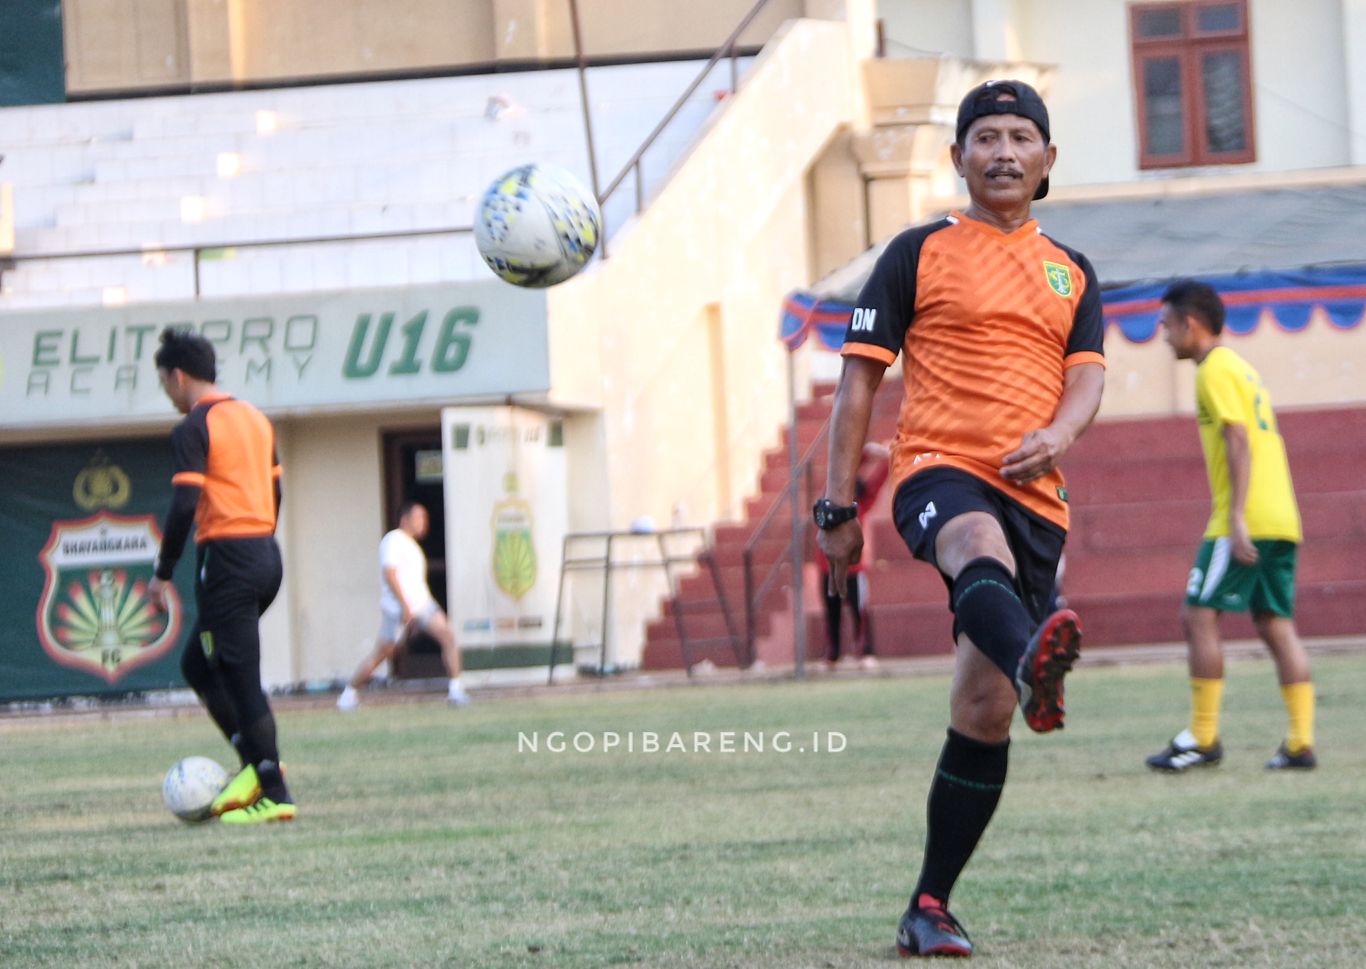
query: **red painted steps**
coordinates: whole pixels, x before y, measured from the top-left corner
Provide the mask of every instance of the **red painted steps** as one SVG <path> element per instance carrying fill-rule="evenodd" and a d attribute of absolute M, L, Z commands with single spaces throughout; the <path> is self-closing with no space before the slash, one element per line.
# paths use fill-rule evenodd
<path fill-rule="evenodd" d="M 785 428 L 776 435 L 777 445 L 765 455 L 757 481 L 758 493 L 745 502 L 745 522 L 716 524 L 711 548 L 738 628 L 745 631 L 743 551 L 760 519 L 787 491 L 791 458 L 787 449 L 787 434 Z M 755 581 L 761 581 L 770 564 L 778 564 L 778 575 L 763 605 L 754 618 L 759 658 L 772 663 L 791 659 L 790 568 L 778 559 L 785 558 L 791 527 L 790 512 L 780 510 L 765 536 L 754 546 Z M 735 665 L 735 656 L 726 637 L 724 615 L 710 578 L 700 570 L 679 582 L 678 597 L 684 611 L 684 625 L 693 659 L 706 658 L 719 665 Z M 660 618 L 648 624 L 642 666 L 647 669 L 676 668 L 684 665 L 682 647 L 673 615 L 678 604 L 666 603 Z M 798 454 L 806 453 L 827 422 L 833 398 L 833 385 L 815 387 L 813 399 L 797 408 Z M 902 391 L 898 379 L 885 381 L 875 401 L 869 436 L 887 441 L 892 436 Z M 817 448 L 813 482 L 818 491 L 824 483 L 826 454 L 824 443 Z M 806 509 L 800 509 L 805 524 Z M 804 574 L 815 575 L 809 567 Z"/>
<path fill-rule="evenodd" d="M 1073 505 L 1065 592 L 1084 620 L 1087 647 L 1181 640 L 1180 607 L 1187 575 L 1209 513 L 1209 495 L 1197 430 L 1192 417 L 1099 421 L 1069 454 L 1064 466 Z M 1297 624 L 1305 637 L 1366 634 L 1366 407 L 1286 410 L 1277 416 L 1286 441 L 1304 524 L 1305 542 L 1300 551 Z M 879 654 L 886 656 L 949 653 L 950 621 L 943 582 L 932 569 L 911 559 L 891 520 L 890 491 L 886 491 L 871 515 L 870 601 Z M 731 600 L 741 618 L 741 551 L 757 520 L 787 487 L 786 435 L 778 435 L 783 444 L 767 454 L 744 523 L 717 525 L 714 550 L 725 585 L 738 587 Z M 758 622 L 770 662 L 791 660 L 791 633 L 786 594 L 777 594 Z M 674 624 L 667 610 L 660 622 L 650 624 L 644 663 L 649 668 L 678 667 L 682 662 Z M 901 389 L 890 380 L 879 393 L 869 437 L 886 440 L 892 435 Z M 824 654 L 824 622 L 815 588 L 807 587 L 805 619 L 811 657 Z M 828 390 L 800 410 L 798 436 L 809 443 L 820 430 L 830 406 Z M 756 549 L 759 559 L 771 561 L 781 554 L 788 528 L 782 525 Z M 1229 638 L 1255 635 L 1247 617 L 1228 616 L 1224 625 Z M 707 582 L 688 579 L 679 590 L 685 601 L 714 594 Z M 699 652 L 720 665 L 733 665 L 734 656 L 709 647 Z M 716 631 L 720 607 L 715 604 L 699 630 Z M 824 454 L 821 448 L 815 482 L 824 481 Z M 814 584 L 815 569 L 808 566 L 805 576 Z"/>

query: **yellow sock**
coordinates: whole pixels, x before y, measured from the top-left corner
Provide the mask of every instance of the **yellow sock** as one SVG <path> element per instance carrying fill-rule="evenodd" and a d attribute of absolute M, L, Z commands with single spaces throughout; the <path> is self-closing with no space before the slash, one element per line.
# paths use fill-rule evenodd
<path fill-rule="evenodd" d="M 1308 747 L 1312 747 L 1314 739 L 1313 733 L 1314 725 L 1315 699 L 1312 682 L 1301 682 L 1281 686 L 1281 692 L 1289 717 L 1289 728 L 1287 740 L 1287 748 L 1290 753 L 1296 754 Z"/>
<path fill-rule="evenodd" d="M 1218 738 L 1218 725 L 1224 681 L 1220 679 L 1209 679 L 1192 677 L 1190 680 L 1192 692 L 1192 709 L 1190 729 L 1200 747 L 1205 748 L 1212 746 Z"/>

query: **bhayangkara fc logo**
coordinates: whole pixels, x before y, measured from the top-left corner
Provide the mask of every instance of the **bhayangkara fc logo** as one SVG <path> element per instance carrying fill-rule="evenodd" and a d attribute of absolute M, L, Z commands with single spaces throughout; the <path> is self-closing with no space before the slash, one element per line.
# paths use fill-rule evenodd
<path fill-rule="evenodd" d="M 146 595 L 161 537 L 152 515 L 123 517 L 104 511 L 83 520 L 54 522 L 49 540 L 39 555 L 47 577 L 37 613 L 37 632 L 44 649 L 56 662 L 100 676 L 112 684 L 132 669 L 159 658 L 173 645 L 180 628 L 180 605 L 173 586 L 166 589 L 166 612 L 156 612 Z"/>
<path fill-rule="evenodd" d="M 1073 290 L 1072 279 L 1070 267 L 1053 262 L 1045 261 L 1043 265 L 1047 281 L 1051 289 L 1061 297 L 1071 297 Z"/>
<path fill-rule="evenodd" d="M 493 547 L 493 575 L 498 588 L 515 601 L 520 600 L 535 584 L 537 576 L 537 560 L 532 534 L 532 509 L 528 502 L 515 498 L 509 498 L 495 503 L 493 519 L 494 542 Z"/>

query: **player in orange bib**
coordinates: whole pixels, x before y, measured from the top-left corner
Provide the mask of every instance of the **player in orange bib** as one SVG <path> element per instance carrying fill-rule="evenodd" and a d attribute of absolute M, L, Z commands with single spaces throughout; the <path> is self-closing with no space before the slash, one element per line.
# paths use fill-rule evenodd
<path fill-rule="evenodd" d="M 948 587 L 957 649 L 948 734 L 928 795 L 928 828 L 922 870 L 896 938 L 901 955 L 971 955 L 973 943 L 948 910 L 948 896 L 994 814 L 1006 776 L 1010 727 L 1018 704 L 1030 729 L 1045 733 L 1063 726 L 1062 681 L 1080 651 L 1080 623 L 1069 609 L 1046 614 L 1068 523 L 1067 491 L 1058 463 L 1094 418 L 1104 384 L 1103 321 L 1097 278 L 1086 257 L 1044 235 L 1030 213 L 1032 201 L 1045 196 L 1055 154 L 1046 106 L 1031 86 L 1018 81 L 997 81 L 974 88 L 960 103 L 952 161 L 966 181 L 970 203 L 965 211 L 904 232 L 890 242 L 858 298 L 842 349 L 844 360 L 834 408 L 826 493 L 814 510 L 835 591 L 844 594 L 849 566 L 859 558 L 864 541 L 854 505 L 855 471 L 868 428 L 873 398 L 887 368 L 900 356 L 905 392 L 891 453 L 895 523 L 915 557 L 936 566 Z"/>
<path fill-rule="evenodd" d="M 163 391 L 184 417 L 171 434 L 174 463 L 172 499 L 148 597 L 157 608 L 164 608 L 164 595 L 191 529 L 195 525 L 195 593 L 198 619 L 186 642 L 181 664 L 183 675 L 241 759 L 241 770 L 214 801 L 210 811 L 229 826 L 294 820 L 297 810 L 285 783 L 278 755 L 275 718 L 261 685 L 259 619 L 277 595 L 284 573 L 275 534 L 281 495 L 274 431 L 268 419 L 249 403 L 233 398 L 217 386 L 216 354 L 211 343 L 200 335 L 167 327 L 154 357 Z"/>

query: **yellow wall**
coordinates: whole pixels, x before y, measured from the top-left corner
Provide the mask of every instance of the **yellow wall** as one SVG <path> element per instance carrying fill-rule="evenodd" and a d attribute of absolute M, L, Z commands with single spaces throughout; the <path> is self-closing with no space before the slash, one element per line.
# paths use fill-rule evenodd
<path fill-rule="evenodd" d="M 283 503 L 280 527 L 288 596 L 271 608 L 263 625 L 263 673 L 268 682 L 295 682 L 310 679 L 348 676 L 373 645 L 379 622 L 378 542 L 384 532 L 380 445 L 381 431 L 411 425 L 395 415 L 360 414 L 344 417 L 279 419 L 275 421 L 281 446 Z M 289 631 L 282 639 L 270 634 L 277 624 Z M 419 425 L 428 428 L 439 419 L 434 414 Z M 287 657 L 288 669 L 279 667 Z"/>
<path fill-rule="evenodd" d="M 739 516 L 741 500 L 754 493 L 761 452 L 776 445 L 787 407 L 786 354 L 776 336 L 781 298 L 809 281 L 806 172 L 833 133 L 849 123 L 855 112 L 850 31 L 844 24 L 806 20 L 789 23 L 756 64 L 742 90 L 644 213 L 617 233 L 610 255 L 582 276 L 549 292 L 552 400 L 562 405 L 602 407 L 604 425 L 598 447 L 605 474 L 587 527 L 622 528 L 646 513 L 664 526 L 680 506 L 686 523 L 701 524 Z M 575 508 L 575 527 L 584 527 L 586 508 Z M 726 441 L 713 441 L 715 429 L 724 428 Z"/>
<path fill-rule="evenodd" d="M 670 0 L 578 0 L 581 39 L 586 55 L 603 57 L 666 51 L 702 51 L 718 48 L 754 5 L 752 0 L 691 0 L 686 4 Z M 574 45 L 568 0 L 516 0 L 494 3 L 496 22 L 494 34 L 499 60 L 562 59 L 574 56 Z M 766 42 L 784 20 L 803 16 L 803 0 L 770 0 L 738 40 L 744 46 L 758 46 Z"/>
<path fill-rule="evenodd" d="M 236 0 L 242 11 L 243 28 L 238 47 L 241 52 L 241 79 L 250 81 L 439 68 L 462 63 L 488 63 L 494 60 L 494 12 L 497 5 L 484 0 L 405 0 L 401 3 L 361 3 L 332 0 L 294 0 L 290 3 L 267 0 Z"/>
<path fill-rule="evenodd" d="M 1366 403 L 1366 323 L 1349 330 L 1339 330 L 1317 314 L 1303 331 L 1288 334 L 1265 316 L 1250 335 L 1227 334 L 1224 340 L 1259 371 L 1276 407 L 1316 407 Z M 1107 385 L 1099 418 L 1166 415 L 1194 412 L 1194 365 L 1187 361 L 1175 361 L 1160 335 L 1145 344 L 1132 344 L 1113 329 L 1106 335 Z"/>
<path fill-rule="evenodd" d="M 862 196 L 853 143 L 868 130 L 870 108 L 859 80 L 866 36 L 845 23 L 805 20 L 783 24 L 733 99 L 646 211 L 614 235 L 611 254 L 577 279 L 549 292 L 552 405 L 565 408 L 573 530 L 621 529 L 644 514 L 661 526 L 737 519 L 756 488 L 762 453 L 778 444 L 787 406 L 787 357 L 776 337 L 781 297 L 861 247 L 865 223 L 875 239 L 888 232 L 886 210 L 916 209 L 918 200 L 892 199 L 868 212 L 849 210 Z M 529 59 L 566 56 L 566 21 L 549 0 L 411 0 L 390 25 L 374 26 L 361 2 L 298 0 L 288 16 L 261 17 L 264 0 L 69 0 L 66 25 L 75 91 L 247 79 L 450 63 L 460 58 Z M 265 621 L 265 676 L 270 683 L 347 675 L 372 642 L 377 610 L 376 542 L 383 531 L 379 432 L 403 423 L 388 415 L 279 420 L 287 493 L 281 528 L 287 557 L 286 588 Z M 1278 408 L 1366 401 L 1366 326 L 1340 332 L 1319 319 L 1300 334 L 1286 334 L 1267 321 L 1252 335 L 1227 341 L 1261 370 Z M 1192 409 L 1193 368 L 1175 362 L 1161 340 L 1134 346 L 1115 333 L 1108 344 L 1109 378 L 1101 418 L 1186 413 Z M 720 41 L 750 3 L 660 4 L 660 11 L 690 10 L 690 17 L 627 15 L 621 2 L 581 0 L 589 48 L 608 53 L 647 43 L 634 33 L 642 22 L 663 25 L 656 41 L 687 49 L 710 28 Z M 626 646 L 626 663 L 653 604 L 644 592 L 618 611 L 614 641 Z M 912 171 L 930 180 L 933 167 L 912 144 L 905 153 Z M 301 35 L 318 39 L 293 57 L 283 54 Z M 353 60 L 361 38 L 371 43 L 366 66 Z M 856 15 L 866 14 L 870 0 L 848 0 Z M 798 356 L 799 395 L 809 353 Z"/>
<path fill-rule="evenodd" d="M 62 10 L 68 93 L 77 93 L 108 88 L 140 89 L 187 84 L 192 77 L 189 20 L 193 4 L 182 0 L 65 0 Z"/>
<path fill-rule="evenodd" d="M 65 0 L 63 7 L 68 90 L 71 94 L 265 83 L 286 80 L 482 67 L 492 64 L 570 60 L 575 52 L 568 2 L 561 0 L 220 0 Z M 645 56 L 716 49 L 726 39 L 753 5 L 751 0 L 698 0 L 683 4 L 668 0 L 579 0 L 581 39 L 586 57 Z M 800 0 L 771 0 L 739 39 L 746 46 L 760 46 L 786 20 L 803 15 L 805 7 L 822 4 Z"/>

